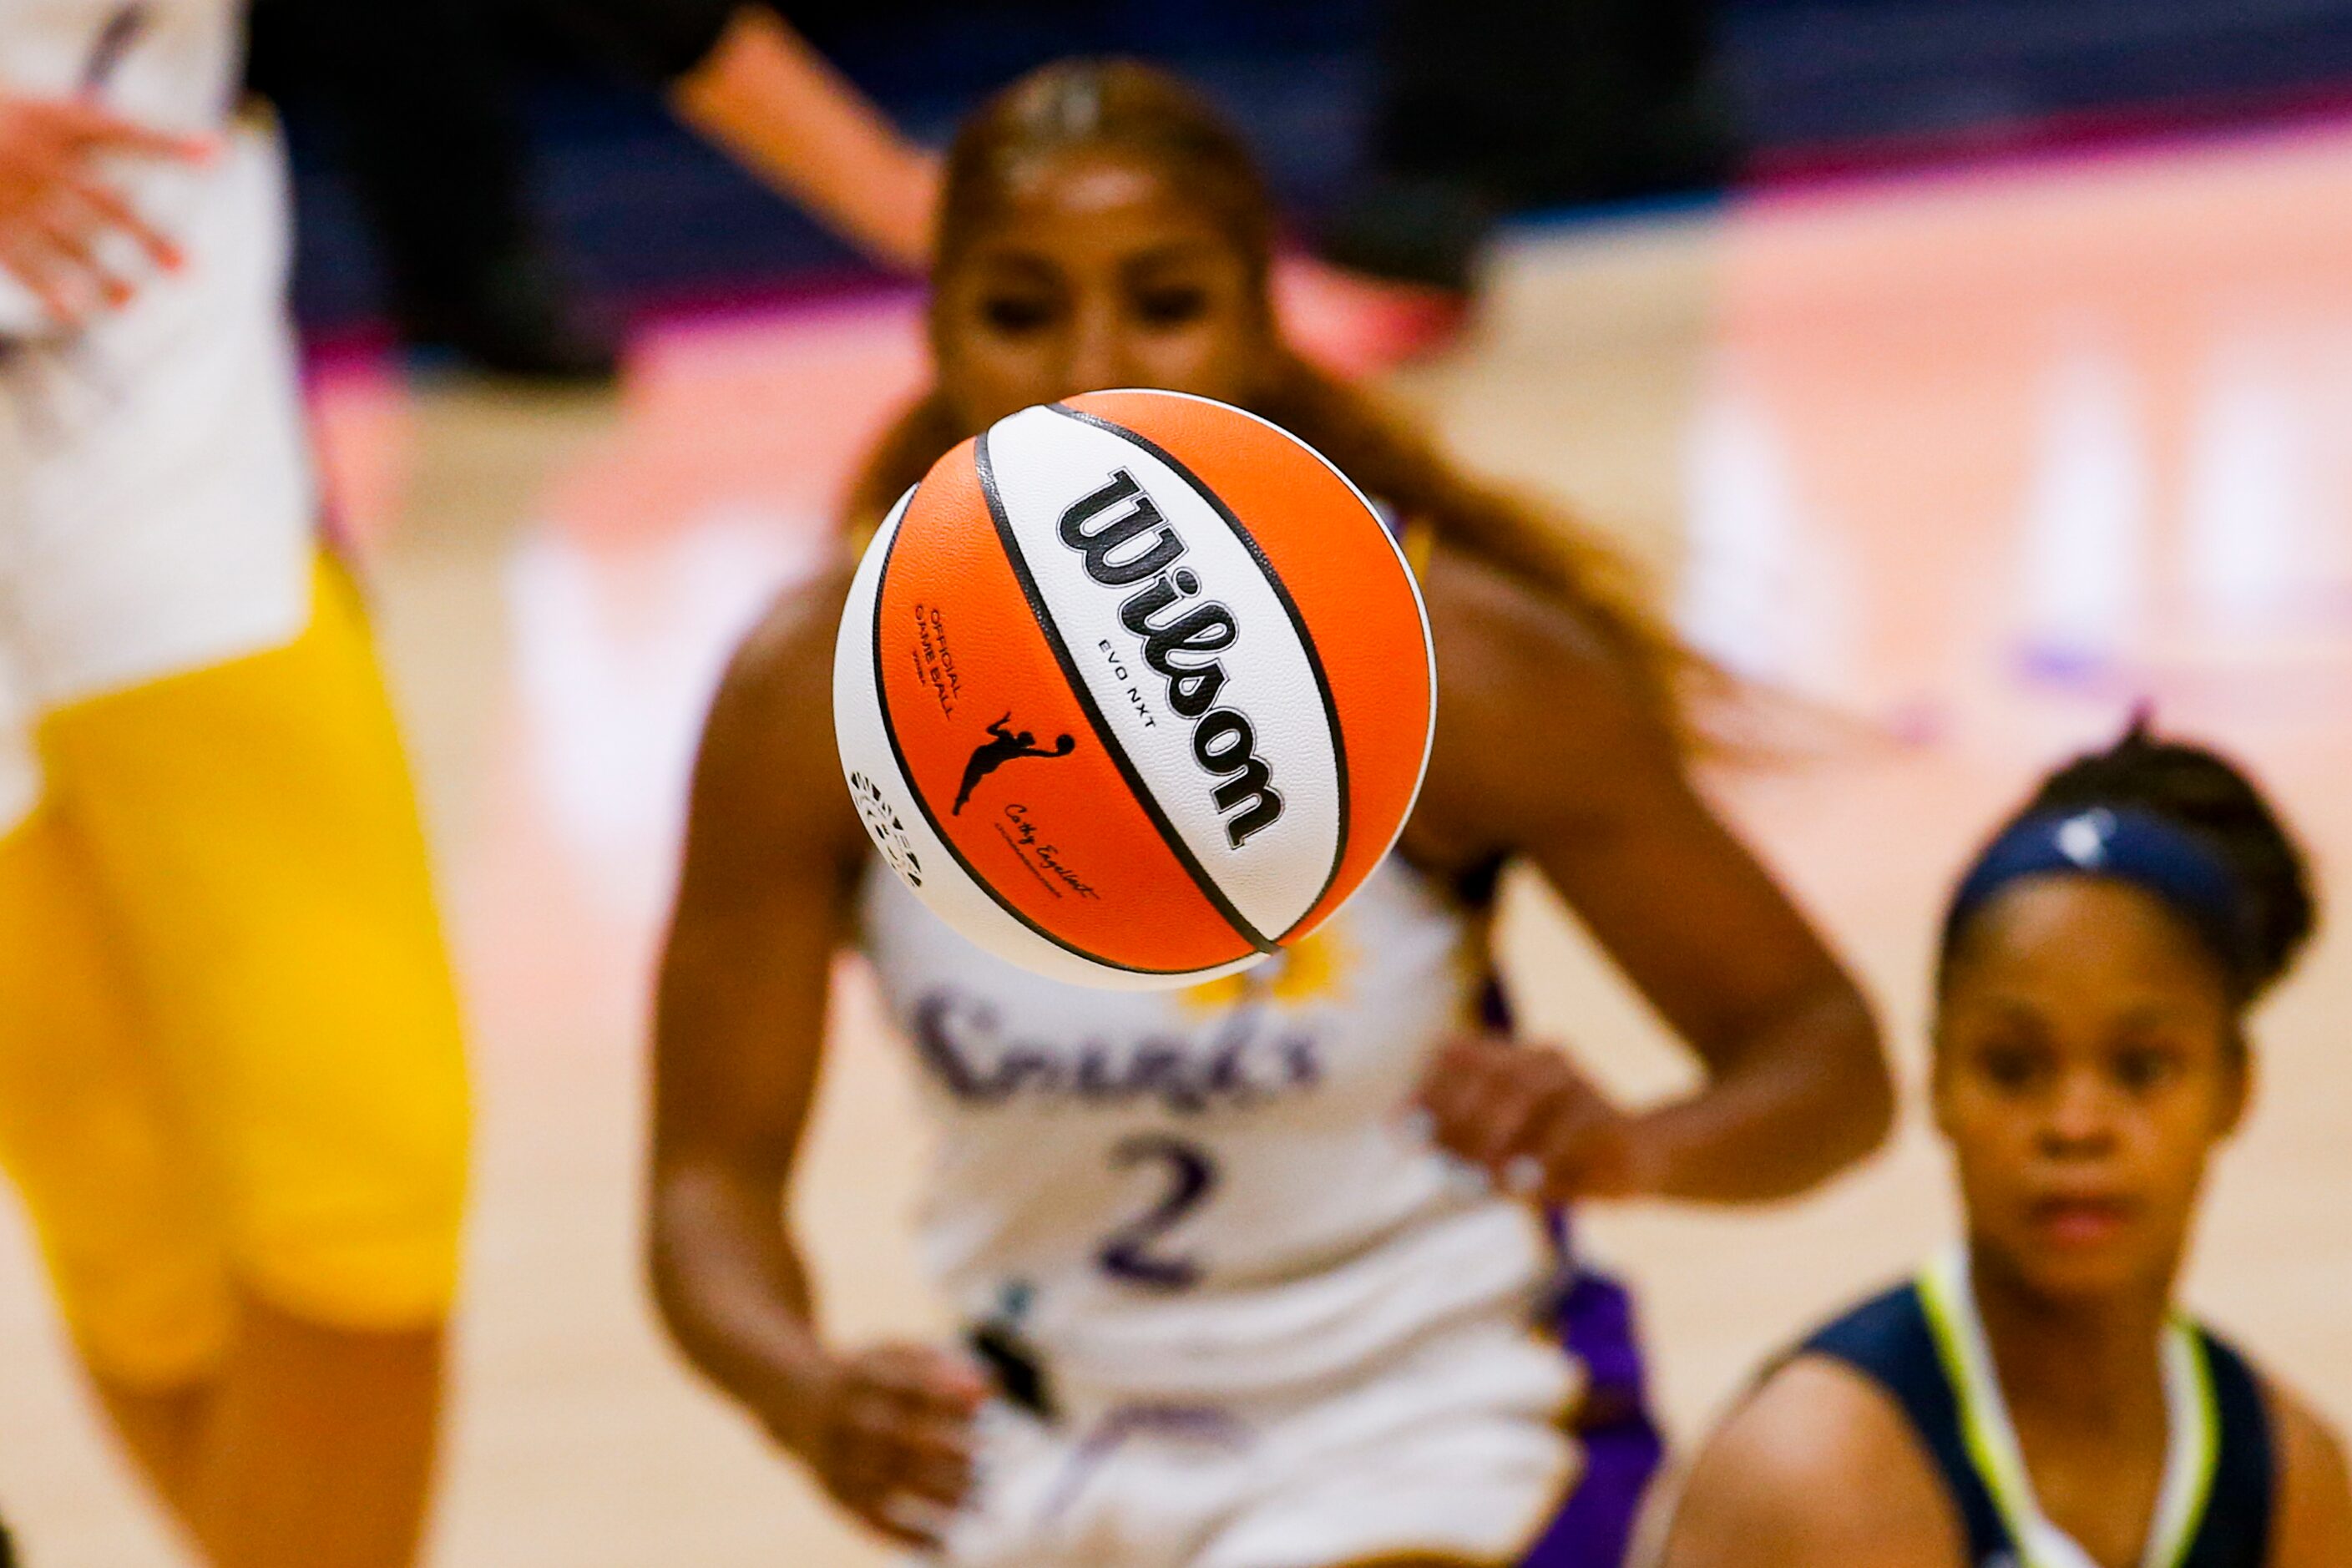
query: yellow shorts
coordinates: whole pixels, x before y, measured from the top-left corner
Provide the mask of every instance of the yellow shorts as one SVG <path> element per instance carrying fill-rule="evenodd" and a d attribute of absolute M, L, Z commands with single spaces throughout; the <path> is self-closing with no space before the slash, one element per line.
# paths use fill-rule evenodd
<path fill-rule="evenodd" d="M 307 626 L 290 643 L 39 710 L 29 732 L 39 791 L 26 816 L 0 822 L 0 1153 L 28 1206 L 73 1332 L 96 1371 L 135 1387 L 167 1388 L 205 1376 L 226 1351 L 240 1291 L 333 1327 L 388 1331 L 430 1326 L 447 1315 L 457 1268 L 469 1118 L 457 1011 L 404 763 L 354 592 L 339 570 L 322 563 L 314 573 Z"/>

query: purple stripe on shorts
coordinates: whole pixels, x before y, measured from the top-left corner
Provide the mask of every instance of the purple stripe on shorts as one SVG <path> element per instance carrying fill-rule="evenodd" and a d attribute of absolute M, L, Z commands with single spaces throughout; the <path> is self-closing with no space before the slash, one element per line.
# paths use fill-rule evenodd
<path fill-rule="evenodd" d="M 1635 1331 L 1630 1294 L 1608 1277 L 1580 1269 L 1558 1307 L 1556 1321 L 1562 1343 L 1586 1367 L 1589 1382 L 1576 1431 L 1584 1450 L 1585 1469 L 1575 1489 L 1521 1563 L 1521 1568 L 1622 1568 L 1648 1489 L 1663 1462 L 1664 1442 L 1646 1405 L 1646 1374 Z"/>

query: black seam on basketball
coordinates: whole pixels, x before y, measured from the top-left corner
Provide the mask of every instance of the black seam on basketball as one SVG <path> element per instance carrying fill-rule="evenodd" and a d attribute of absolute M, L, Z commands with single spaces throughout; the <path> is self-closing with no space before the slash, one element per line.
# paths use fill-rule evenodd
<path fill-rule="evenodd" d="M 1120 963 L 1072 943 L 1038 923 L 1004 897 L 974 868 L 940 822 L 908 763 L 895 729 L 883 668 L 882 612 L 891 561 L 900 534 L 894 531 L 876 577 L 873 634 L 871 639 L 876 700 L 885 735 L 896 765 L 912 800 L 942 847 L 975 886 L 982 889 L 1000 908 L 1034 934 L 1073 955 L 1108 968 L 1140 974 L 1182 974 L 1192 971 L 1155 969 Z"/>
<path fill-rule="evenodd" d="M 975 464 L 983 497 L 1004 553 L 1040 629 L 1099 742 L 1166 845 L 1213 907 L 1255 951 L 1270 954 L 1281 951 L 1246 919 L 1194 855 L 1165 812 L 1097 706 L 1031 571 L 1001 501 L 984 433 L 975 440 Z"/>
<path fill-rule="evenodd" d="M 1305 912 L 1282 935 L 1286 940 L 1318 908 L 1338 879 L 1347 852 L 1350 828 L 1350 806 L 1345 740 L 1329 681 L 1304 618 L 1271 560 L 1244 523 L 1215 491 L 1198 478 L 1181 460 L 1145 436 L 1105 417 L 1056 402 L 1049 405 L 1053 411 L 1112 434 L 1156 458 L 1185 482 L 1226 524 L 1255 561 L 1291 622 L 1310 668 L 1326 716 L 1334 752 L 1338 805 L 1334 851 L 1329 870 Z"/>

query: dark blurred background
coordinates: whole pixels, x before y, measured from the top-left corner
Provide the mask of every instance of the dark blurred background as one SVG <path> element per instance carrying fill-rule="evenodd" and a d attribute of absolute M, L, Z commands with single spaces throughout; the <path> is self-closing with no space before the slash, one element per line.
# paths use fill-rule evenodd
<path fill-rule="evenodd" d="M 1179 66 L 1222 100 L 1255 135 L 1307 234 L 1338 258 L 1376 272 L 1451 285 L 1487 220 L 1499 215 L 1703 194 L 1732 174 L 1753 180 L 1919 163 L 2057 142 L 2328 110 L 2352 101 L 2352 0 L 1448 0 L 1444 5 L 1370 0 L 791 0 L 787 18 L 918 137 L 937 144 L 972 100 L 1031 65 L 1074 52 L 1133 52 Z M 667 120 L 656 93 L 593 59 L 530 0 L 458 0 L 475 8 L 514 136 L 528 237 L 515 237 L 609 318 L 650 308 L 842 286 L 875 275 L 846 248 Z M 338 96 L 369 63 L 344 6 L 410 0 L 265 0 L 257 23 L 257 79 L 282 103 L 295 146 L 301 214 L 297 308 L 314 333 L 363 331 L 387 311 L 383 247 L 369 231 L 349 172 L 354 127 Z M 403 103 L 414 131 L 437 116 L 478 114 L 475 90 L 436 87 Z M 460 212 L 471 183 L 443 169 L 401 200 Z M 341 49 L 340 75 L 318 63 Z"/>

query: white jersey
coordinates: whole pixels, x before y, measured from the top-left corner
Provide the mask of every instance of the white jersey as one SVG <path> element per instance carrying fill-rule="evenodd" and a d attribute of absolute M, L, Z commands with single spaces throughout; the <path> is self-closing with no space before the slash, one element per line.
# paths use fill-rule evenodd
<path fill-rule="evenodd" d="M 274 130 L 258 116 L 232 118 L 241 82 L 244 0 L 0 0 L 0 95 L 88 99 L 128 119 L 174 132 L 222 135 L 222 150 L 202 165 L 128 159 L 107 174 L 141 214 L 182 249 L 185 265 L 169 273 L 139 258 L 121 263 L 137 289 L 130 302 L 69 329 L 0 271 L 0 835 L 34 803 L 45 785 L 30 736 L 49 709 L 284 643 L 306 623 L 318 500 L 283 295 L 290 232 L 282 153 Z"/>
<path fill-rule="evenodd" d="M 929 912 L 877 861 L 864 893 L 864 942 L 888 1005 L 917 1050 L 944 1136 L 921 1229 L 928 1263 L 971 1321 L 1005 1322 L 1040 1357 L 1057 1403 L 1078 1411 L 1147 1399 L 1226 1401 L 1357 1376 L 1426 1337 L 1473 1318 L 1531 1312 L 1558 1263 L 1538 1215 L 1489 1193 L 1417 1137 L 1402 1115 L 1433 1051 L 1448 1035 L 1473 1026 L 1486 972 L 1481 914 L 1393 855 L 1323 931 L 1256 970 L 1185 992 L 1112 993 L 1046 982 L 985 954 Z"/>
<path fill-rule="evenodd" d="M 202 134 L 224 128 L 240 92 L 245 0 L 10 0 L 0 15 L 0 75 L 11 92 L 52 99 L 90 94 L 115 113 L 165 131 Z"/>

